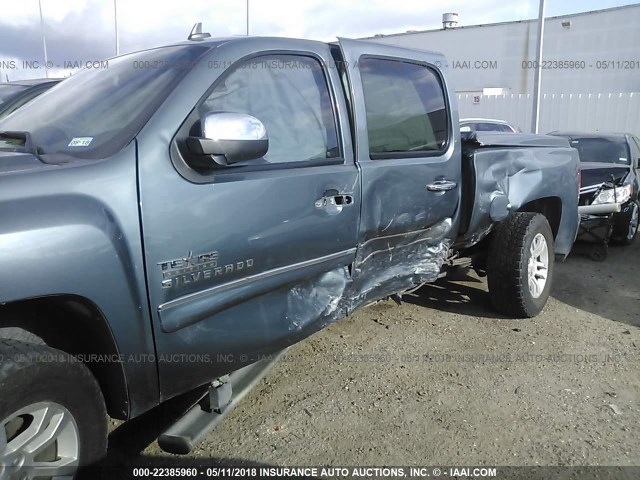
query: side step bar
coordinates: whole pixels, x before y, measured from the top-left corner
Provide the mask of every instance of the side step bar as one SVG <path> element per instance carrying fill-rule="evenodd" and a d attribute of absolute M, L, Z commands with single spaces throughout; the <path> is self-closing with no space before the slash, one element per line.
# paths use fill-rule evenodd
<path fill-rule="evenodd" d="M 285 349 L 269 358 L 244 367 L 224 377 L 217 386 L 212 386 L 205 397 L 190 409 L 158 438 L 158 445 L 166 452 L 176 454 L 187 454 L 192 451 L 215 426 L 240 402 L 253 387 L 259 383 L 288 349 Z"/>

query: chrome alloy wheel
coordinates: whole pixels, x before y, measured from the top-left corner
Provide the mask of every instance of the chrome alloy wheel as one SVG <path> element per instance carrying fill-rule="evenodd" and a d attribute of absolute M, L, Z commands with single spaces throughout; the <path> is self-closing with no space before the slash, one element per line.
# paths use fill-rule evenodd
<path fill-rule="evenodd" d="M 549 262 L 549 252 L 546 240 L 543 234 L 539 233 L 534 237 L 530 247 L 530 255 L 528 263 L 528 282 L 529 290 L 533 298 L 539 298 L 543 292 L 547 281 Z"/>
<path fill-rule="evenodd" d="M 78 428 L 72 415 L 65 407 L 53 402 L 39 402 L 25 407 L 5 418 L 0 425 L 0 480 L 29 480 L 34 478 L 43 479 L 72 479 L 79 466 L 79 450 L 80 446 Z"/>

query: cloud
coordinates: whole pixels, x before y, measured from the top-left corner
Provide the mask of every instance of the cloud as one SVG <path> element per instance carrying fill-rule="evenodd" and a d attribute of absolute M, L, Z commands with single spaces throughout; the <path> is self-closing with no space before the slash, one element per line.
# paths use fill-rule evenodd
<path fill-rule="evenodd" d="M 459 12 L 461 25 L 465 25 L 531 18 L 537 15 L 538 0 L 513 0 L 509 2 L 494 0 L 451 0 L 443 4 L 421 0 L 392 1 L 388 0 L 250 0 L 250 29 L 252 35 L 295 37 L 331 41 L 340 36 L 353 38 L 425 29 L 440 28 L 442 12 Z M 246 2 L 235 0 L 185 0 L 162 2 L 155 0 L 118 0 L 118 24 L 121 54 L 186 39 L 193 24 L 200 21 L 213 36 L 243 35 L 246 27 Z M 65 61 L 106 59 L 115 55 L 114 13 L 112 0 L 41 0 L 49 58 L 56 66 Z M 0 71 L 12 78 L 31 78 L 44 76 L 44 71 L 2 68 L 3 62 L 10 58 L 44 61 L 38 4 L 38 0 L 22 0 L 18 2 L 3 2 L 0 24 Z M 588 9 L 596 0 L 582 3 L 580 8 Z"/>

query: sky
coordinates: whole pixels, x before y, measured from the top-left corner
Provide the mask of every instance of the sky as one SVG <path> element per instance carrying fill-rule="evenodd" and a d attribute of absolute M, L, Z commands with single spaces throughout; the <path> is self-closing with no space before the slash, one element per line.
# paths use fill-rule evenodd
<path fill-rule="evenodd" d="M 539 0 L 446 0 L 442 1 L 414 0 L 249 0 L 250 35 L 280 36 L 332 41 L 338 36 L 354 38 L 400 32 L 441 28 L 442 12 L 458 12 L 460 26 L 537 18 Z M 244 35 L 246 31 L 246 0 L 117 0 L 120 53 L 126 53 L 186 39 L 195 22 L 203 22 L 203 29 L 214 36 Z M 97 61 L 115 56 L 114 0 L 41 0 L 48 56 L 54 67 L 50 76 L 65 76 L 74 71 L 78 62 Z M 44 59 L 38 0 L 0 0 L 0 74 L 4 80 L 44 77 Z M 632 4 L 636 2 L 618 0 L 546 0 L 547 17 Z M 38 68 L 24 68 L 24 60 L 38 63 Z M 72 62 L 71 68 L 64 69 L 66 62 Z"/>

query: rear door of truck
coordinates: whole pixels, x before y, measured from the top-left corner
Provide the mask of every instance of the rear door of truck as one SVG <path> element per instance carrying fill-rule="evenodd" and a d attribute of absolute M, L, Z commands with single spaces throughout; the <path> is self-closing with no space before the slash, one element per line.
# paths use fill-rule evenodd
<path fill-rule="evenodd" d="M 441 70 L 446 62 L 443 56 L 431 52 L 411 50 L 371 42 L 340 39 L 343 64 L 347 77 L 355 128 L 356 159 L 361 171 L 362 189 L 362 206 L 354 281 L 359 292 L 361 303 L 404 290 L 411 285 L 436 280 L 451 241 L 457 234 L 461 184 L 461 160 L 456 103 Z"/>

